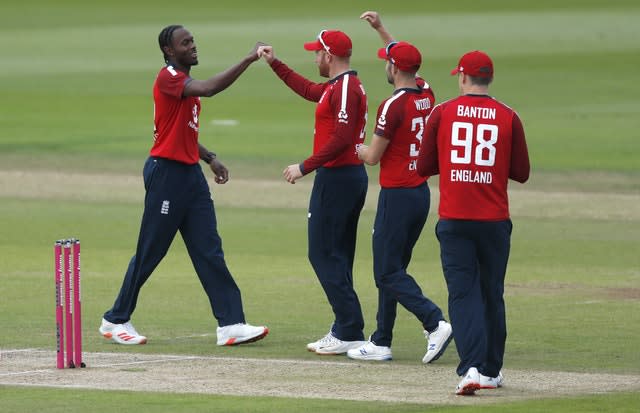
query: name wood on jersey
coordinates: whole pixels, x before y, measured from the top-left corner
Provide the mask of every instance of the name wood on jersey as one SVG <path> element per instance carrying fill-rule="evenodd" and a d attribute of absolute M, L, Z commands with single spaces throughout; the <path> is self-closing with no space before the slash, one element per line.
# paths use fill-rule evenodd
<path fill-rule="evenodd" d="M 452 169 L 450 172 L 450 182 L 466 182 L 475 183 L 492 184 L 492 173 L 488 171 L 478 171 L 464 170 Z"/>
<path fill-rule="evenodd" d="M 496 108 L 472 107 L 462 105 L 458 105 L 457 110 L 457 115 L 461 117 L 469 117 L 483 119 L 496 119 Z"/>
<path fill-rule="evenodd" d="M 428 98 L 424 98 L 422 99 L 414 100 L 415 106 L 417 110 L 427 110 L 431 107 L 431 103 L 429 99 Z"/>

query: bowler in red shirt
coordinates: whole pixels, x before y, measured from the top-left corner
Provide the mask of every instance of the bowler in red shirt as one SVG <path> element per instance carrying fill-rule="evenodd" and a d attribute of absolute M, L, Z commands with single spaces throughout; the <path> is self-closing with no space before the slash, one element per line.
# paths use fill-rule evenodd
<path fill-rule="evenodd" d="M 240 291 L 225 263 L 221 239 L 218 233 L 216 215 L 208 184 L 199 163 L 202 159 L 214 174 L 216 183 L 225 184 L 229 178 L 228 170 L 215 155 L 198 142 L 200 105 L 200 98 L 213 96 L 227 88 L 255 61 L 259 59 L 265 44 L 257 43 L 251 52 L 237 64 L 206 80 L 196 80 L 189 75 L 191 67 L 198 64 L 198 54 L 193 35 L 181 25 L 172 25 L 164 28 L 159 35 L 158 42 L 166 64 L 159 72 L 153 87 L 154 107 L 154 123 L 153 144 L 143 170 L 144 185 L 146 191 L 143 214 L 136 251 L 129 264 L 119 293 L 112 308 L 105 312 L 99 330 L 104 337 L 119 344 L 135 345 L 147 343 L 147 338 L 137 332 L 130 321 L 136 306 L 140 290 L 167 252 L 177 232 L 181 234 L 196 272 L 209 300 L 213 314 L 217 321 L 217 345 L 233 345 L 261 340 L 269 333 L 266 326 L 253 326 L 246 323 Z"/>

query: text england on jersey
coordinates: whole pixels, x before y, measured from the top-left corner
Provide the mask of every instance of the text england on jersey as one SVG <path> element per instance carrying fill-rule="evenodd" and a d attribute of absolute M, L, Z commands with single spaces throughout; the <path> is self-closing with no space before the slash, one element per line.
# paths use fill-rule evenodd
<path fill-rule="evenodd" d="M 479 183 L 492 184 L 492 173 L 487 171 L 478 171 L 464 170 L 452 169 L 450 174 L 450 178 L 451 182 L 462 182 Z"/>

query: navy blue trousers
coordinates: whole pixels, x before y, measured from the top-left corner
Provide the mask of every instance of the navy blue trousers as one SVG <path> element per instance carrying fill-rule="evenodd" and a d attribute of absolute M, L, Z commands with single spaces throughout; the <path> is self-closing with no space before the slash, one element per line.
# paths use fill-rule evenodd
<path fill-rule="evenodd" d="M 391 347 L 392 333 L 395 322 L 398 302 L 416 316 L 425 330 L 432 331 L 436 329 L 440 320 L 444 319 L 441 309 L 425 296 L 413 277 L 406 272 L 410 262 L 414 246 L 418 240 L 427 218 L 430 205 L 430 191 L 428 185 L 424 184 L 414 188 L 382 188 L 379 195 L 372 242 L 373 246 L 374 276 L 378 293 L 377 329 L 370 338 L 376 345 Z"/>
<path fill-rule="evenodd" d="M 359 216 L 364 204 L 368 183 L 368 179 L 363 165 L 332 168 L 321 168 L 317 170 L 310 199 L 308 218 L 308 257 L 332 308 L 335 317 L 331 330 L 336 338 L 347 341 L 356 341 L 364 339 L 363 331 L 364 323 L 360 302 L 353 286 L 353 275 L 352 271 L 354 259 Z"/>
<path fill-rule="evenodd" d="M 511 220 L 491 222 L 441 219 L 436 226 L 436 234 L 440 243 L 442 264 L 449 294 L 448 304 L 455 342 L 460 359 L 457 372 L 460 376 L 466 373 L 469 368 L 475 367 L 485 376 L 496 377 L 502 368 L 507 333 L 506 326 L 505 305 L 503 297 L 505 276 L 510 249 L 510 241 L 512 226 Z"/>
<path fill-rule="evenodd" d="M 166 254 L 177 232 L 180 232 L 200 281 L 209 299 L 212 311 L 220 326 L 245 322 L 240 291 L 226 265 L 222 248 L 222 242 L 217 230 L 216 216 L 208 184 L 199 164 L 189 165 L 161 158 L 149 158 L 144 165 L 143 174 L 146 193 L 143 214 L 136 251 L 129 264 L 121 289 L 113 307 L 103 315 L 106 320 L 115 323 L 126 323 L 135 309 L 140 289 Z"/>

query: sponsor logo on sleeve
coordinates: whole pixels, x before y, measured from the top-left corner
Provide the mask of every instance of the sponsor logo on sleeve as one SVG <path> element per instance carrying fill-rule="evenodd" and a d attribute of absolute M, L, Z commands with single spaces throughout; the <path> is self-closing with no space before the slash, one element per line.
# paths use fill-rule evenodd
<path fill-rule="evenodd" d="M 338 114 L 338 122 L 347 124 L 348 122 L 348 115 L 346 111 L 344 110 L 340 110 Z"/>

